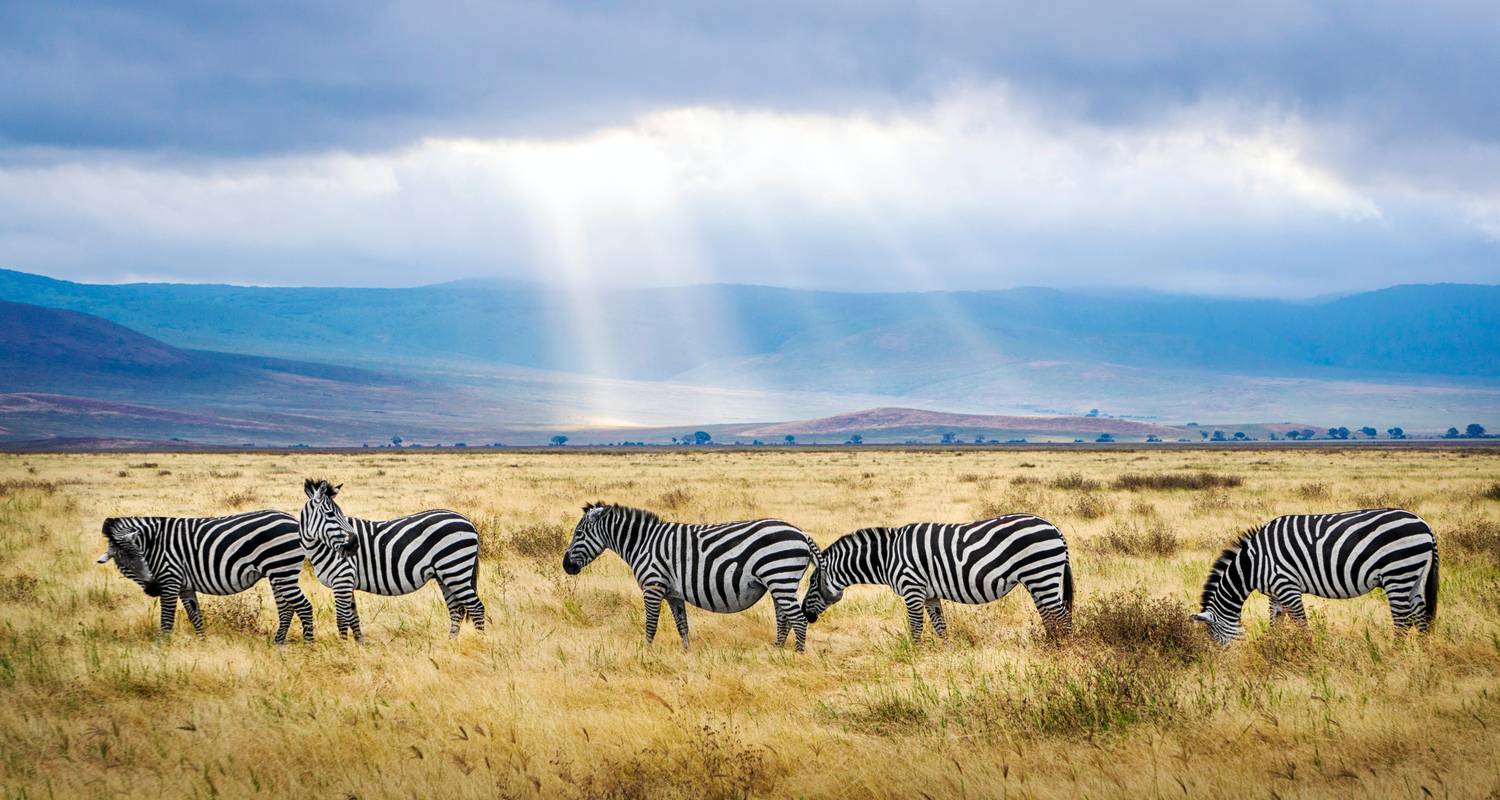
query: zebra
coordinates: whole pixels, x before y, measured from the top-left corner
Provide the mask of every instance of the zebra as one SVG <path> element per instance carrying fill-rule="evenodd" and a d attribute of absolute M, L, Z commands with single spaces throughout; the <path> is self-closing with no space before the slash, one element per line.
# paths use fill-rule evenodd
<path fill-rule="evenodd" d="M 298 585 L 305 552 L 298 538 L 296 519 L 281 511 L 262 510 L 220 517 L 198 518 L 140 516 L 107 518 L 101 527 L 108 546 L 96 563 L 114 561 L 122 575 L 140 585 L 147 595 L 160 598 L 160 637 L 170 634 L 174 627 L 179 599 L 199 637 L 204 636 L 204 621 L 196 594 L 229 595 L 245 591 L 264 578 L 269 579 L 279 618 L 274 640 L 277 645 L 284 645 L 293 614 L 299 617 L 304 641 L 314 640 L 312 605 Z"/>
<path fill-rule="evenodd" d="M 974 605 L 998 600 L 1019 584 L 1027 589 L 1051 638 L 1067 634 L 1072 630 L 1073 580 L 1066 542 L 1060 530 L 1048 521 L 1032 515 L 1014 514 L 968 523 L 916 523 L 898 527 L 868 527 L 842 536 L 824 551 L 803 599 L 802 612 L 811 624 L 829 607 L 843 598 L 846 587 L 856 584 L 884 584 L 900 595 L 906 607 L 912 642 L 920 642 L 924 608 L 938 637 L 947 640 L 947 629 L 941 606 L 942 599 Z"/>
<path fill-rule="evenodd" d="M 343 485 L 331 485 L 327 480 L 305 479 L 304 487 L 307 499 L 301 511 L 299 533 L 318 580 L 334 592 L 337 624 L 341 638 L 351 633 L 357 642 L 363 638 L 353 593 L 357 590 L 386 596 L 405 595 L 421 588 L 433 579 L 440 586 L 450 618 L 450 637 L 456 637 L 461 623 L 467 615 L 477 630 L 484 631 L 485 609 L 477 594 L 479 536 L 471 520 L 454 511 L 435 509 L 384 521 L 347 517 L 334 500 Z"/>
<path fill-rule="evenodd" d="M 689 637 L 686 603 L 721 614 L 748 609 L 769 592 L 776 608 L 776 647 L 784 647 L 789 629 L 795 633 L 795 650 L 800 653 L 805 649 L 806 623 L 796 599 L 803 572 L 818 560 L 819 548 L 805 532 L 782 520 L 768 519 L 712 524 L 689 524 L 666 522 L 650 511 L 598 502 L 586 504 L 562 560 L 565 573 L 575 575 L 607 549 L 615 551 L 631 568 L 643 594 L 645 609 L 645 642 L 649 647 L 655 636 L 663 599 L 670 607 L 684 650 L 688 649 Z"/>
<path fill-rule="evenodd" d="M 1267 595 L 1273 622 L 1285 615 L 1301 625 L 1307 623 L 1302 595 L 1345 599 L 1360 596 L 1380 586 L 1384 591 L 1398 632 L 1414 626 L 1426 632 L 1437 616 L 1438 560 L 1435 537 L 1429 525 L 1414 513 L 1402 509 L 1384 508 L 1315 515 L 1287 515 L 1246 531 L 1214 562 L 1203 588 L 1199 612 L 1192 619 L 1205 624 L 1212 637 L 1223 646 L 1242 635 L 1241 610 L 1251 591 L 1258 590 Z"/>

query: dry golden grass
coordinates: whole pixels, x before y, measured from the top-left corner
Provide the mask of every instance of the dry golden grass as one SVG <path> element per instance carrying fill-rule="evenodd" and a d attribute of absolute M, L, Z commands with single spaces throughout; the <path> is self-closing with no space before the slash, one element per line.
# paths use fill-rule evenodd
<path fill-rule="evenodd" d="M 1500 794 L 1500 504 L 1489 496 L 1500 477 L 1500 455 L 1484 452 L 1391 450 L 1309 451 L 849 452 L 781 450 L 745 453 L 486 453 L 23 455 L 0 456 L 0 778 L 6 796 L 134 795 L 728 797 L 759 796 L 973 796 L 1480 797 Z M 657 506 L 670 518 L 705 521 L 775 515 L 802 525 L 822 543 L 864 524 L 966 519 L 1001 511 L 1036 512 L 1060 525 L 1074 546 L 1079 630 L 1067 644 L 1048 644 L 1023 593 L 985 607 L 947 606 L 952 643 L 910 645 L 899 600 L 884 588 L 855 589 L 811 630 L 807 655 L 774 650 L 770 606 L 727 617 L 690 609 L 694 648 L 682 654 L 668 620 L 653 649 L 641 646 L 641 600 L 623 563 L 609 555 L 574 579 L 561 574 L 559 553 L 583 502 L 598 499 Z M 364 646 L 336 638 L 329 593 L 305 575 L 320 627 L 315 645 L 270 646 L 275 611 L 265 584 L 238 598 L 203 598 L 209 636 L 196 641 L 183 615 L 170 643 L 155 645 L 156 605 L 112 568 L 95 565 L 103 517 L 128 514 L 213 514 L 263 505 L 297 511 L 304 475 L 343 480 L 346 511 L 376 517 L 444 505 L 471 515 L 484 537 L 481 589 L 493 628 L 451 641 L 436 587 L 404 598 L 363 597 Z M 1433 523 L 1443 550 L 1441 617 L 1432 636 L 1395 638 L 1381 597 L 1309 602 L 1312 627 L 1268 626 L 1263 598 L 1251 599 L 1248 640 L 1222 651 L 1183 622 L 1216 551 L 1239 530 L 1278 514 L 1346 509 L 1372 500 L 1399 499 Z M 1206 472 L 1243 479 L 1233 487 L 1195 477 Z"/>

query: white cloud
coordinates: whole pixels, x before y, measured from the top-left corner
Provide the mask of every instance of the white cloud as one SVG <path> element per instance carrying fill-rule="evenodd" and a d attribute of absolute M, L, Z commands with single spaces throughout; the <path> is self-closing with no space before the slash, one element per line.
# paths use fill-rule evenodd
<path fill-rule="evenodd" d="M 9 266 L 98 279 L 145 272 L 206 281 L 233 276 L 266 283 L 412 284 L 485 273 L 587 284 L 606 282 L 662 284 L 714 280 L 856 287 L 1118 283 L 1121 261 L 1150 262 L 1158 272 L 1132 281 L 1147 286 L 1182 285 L 1186 273 L 1212 291 L 1217 282 L 1200 274 L 1205 253 L 1247 242 L 1272 249 L 1289 237 L 1313 237 L 1337 256 L 1344 236 L 1351 257 L 1369 246 L 1358 238 L 1402 222 L 1386 218 L 1388 199 L 1452 214 L 1460 231 L 1493 235 L 1495 195 L 1403 194 L 1403 187 L 1363 185 L 1318 160 L 1323 132 L 1279 110 L 1200 104 L 1137 126 L 1101 125 L 1046 113 L 997 87 L 959 91 L 922 110 L 876 115 L 844 115 L 695 107 L 651 113 L 627 124 L 568 139 L 429 139 L 393 152 L 189 161 L 185 167 L 105 155 L 49 165 L 0 167 L 0 261 Z M 1258 266 L 1247 281 L 1226 264 L 1219 288 L 1254 293 L 1282 293 L 1275 267 Z"/>

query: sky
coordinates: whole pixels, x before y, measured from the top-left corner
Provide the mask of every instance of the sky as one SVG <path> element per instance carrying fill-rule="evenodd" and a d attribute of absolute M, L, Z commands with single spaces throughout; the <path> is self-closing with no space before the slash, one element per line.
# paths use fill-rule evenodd
<path fill-rule="evenodd" d="M 407 286 L 472 277 L 538 280 L 582 288 L 732 282 L 829 289 L 1122 288 L 1238 296 L 1305 297 L 1424 281 L 1500 283 L 1500 17 L 1492 2 L 1159 2 L 1125 4 L 973 2 L 697 3 L 39 3 L 0 1 L 0 266 L 89 282 L 157 280 L 285 285 Z"/>

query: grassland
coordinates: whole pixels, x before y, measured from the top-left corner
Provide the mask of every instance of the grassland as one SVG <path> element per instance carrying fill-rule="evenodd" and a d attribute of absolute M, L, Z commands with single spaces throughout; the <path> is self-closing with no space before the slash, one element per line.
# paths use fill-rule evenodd
<path fill-rule="evenodd" d="M 466 796 L 734 797 L 1500 796 L 1500 454 L 1491 451 L 1352 450 L 1335 451 L 833 452 L 558 454 L 475 453 L 59 455 L 0 455 L 0 782 L 7 797 L 102 795 L 395 797 Z M 1078 585 L 1078 634 L 1061 647 L 1042 642 L 1034 610 L 1021 592 L 987 607 L 948 606 L 952 643 L 909 644 L 898 599 L 883 588 L 855 590 L 812 628 L 807 655 L 774 650 L 770 606 L 728 617 L 690 610 L 695 644 L 684 654 L 668 624 L 652 649 L 642 647 L 640 598 L 622 562 L 607 555 L 575 579 L 562 575 L 558 557 L 581 503 L 595 498 L 641 505 L 682 521 L 778 516 L 798 523 L 823 543 L 859 525 L 927 519 L 964 520 L 1004 511 L 1037 512 L 1060 524 L 1072 544 Z M 449 641 L 438 591 L 360 602 L 367 642 L 361 647 L 335 637 L 330 593 L 305 576 L 319 626 L 316 644 L 269 645 L 274 616 L 268 589 L 204 602 L 209 634 L 200 642 L 184 624 L 168 644 L 155 644 L 155 603 L 110 567 L 95 566 L 102 517 L 123 514 L 211 514 L 262 507 L 297 509 L 304 475 L 343 480 L 346 511 L 376 517 L 441 505 L 472 515 L 485 536 L 481 582 L 493 629 Z M 1407 506 L 1433 523 L 1443 554 L 1440 624 L 1431 636 L 1394 637 L 1382 598 L 1310 602 L 1311 629 L 1267 625 L 1264 601 L 1251 599 L 1248 640 L 1221 651 L 1184 622 L 1212 556 L 1235 531 L 1275 515 L 1381 505 Z"/>

